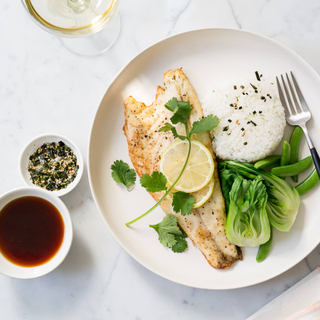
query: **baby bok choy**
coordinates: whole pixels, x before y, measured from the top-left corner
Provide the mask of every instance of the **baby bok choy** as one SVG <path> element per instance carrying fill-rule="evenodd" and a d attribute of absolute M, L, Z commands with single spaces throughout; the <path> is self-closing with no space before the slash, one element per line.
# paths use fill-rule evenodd
<path fill-rule="evenodd" d="M 228 208 L 230 199 L 228 194 L 235 180 L 235 177 L 240 176 L 247 179 L 254 179 L 257 177 L 261 177 L 264 181 L 264 182 L 268 196 L 266 208 L 269 220 L 272 226 L 280 231 L 287 232 L 290 230 L 296 218 L 299 209 L 300 201 L 300 197 L 298 191 L 293 187 L 280 178 L 270 173 L 257 169 L 253 165 L 236 161 L 226 161 L 219 164 L 220 171 L 222 191 L 226 201 L 227 208 Z"/>
<path fill-rule="evenodd" d="M 261 177 L 257 177 L 253 180 L 247 180 L 240 176 L 236 176 L 229 195 L 229 207 L 226 225 L 226 234 L 230 242 L 239 246 L 258 246 L 268 241 L 270 237 L 270 225 L 266 209 L 268 194 L 267 196 L 266 188 Z"/>

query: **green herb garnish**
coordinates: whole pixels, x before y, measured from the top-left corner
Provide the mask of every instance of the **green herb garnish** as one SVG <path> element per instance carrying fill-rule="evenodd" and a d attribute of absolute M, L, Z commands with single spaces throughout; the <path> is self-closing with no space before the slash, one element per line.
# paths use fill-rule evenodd
<path fill-rule="evenodd" d="M 182 214 L 184 216 L 189 214 L 192 212 L 193 206 L 195 202 L 195 198 L 191 194 L 180 191 L 173 193 L 173 198 L 172 205 L 175 212 L 181 212 L 181 216 Z"/>
<path fill-rule="evenodd" d="M 150 225 L 158 234 L 160 243 L 164 246 L 172 249 L 173 252 L 180 253 L 186 250 L 187 246 L 187 243 L 185 239 L 187 237 L 186 233 L 181 230 L 178 225 L 178 221 L 176 217 L 172 215 L 166 215 L 161 222 L 155 225 Z"/>
<path fill-rule="evenodd" d="M 129 165 L 121 160 L 115 160 L 111 167 L 112 171 L 111 175 L 115 182 L 124 184 L 129 192 L 133 190 L 133 186 L 136 180 L 136 173 L 134 169 L 130 169 Z"/>

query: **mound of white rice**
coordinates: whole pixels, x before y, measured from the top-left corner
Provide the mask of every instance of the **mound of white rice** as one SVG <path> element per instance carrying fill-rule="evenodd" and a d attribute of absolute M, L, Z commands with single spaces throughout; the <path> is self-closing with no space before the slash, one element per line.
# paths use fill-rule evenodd
<path fill-rule="evenodd" d="M 203 110 L 205 115 L 213 114 L 217 116 L 220 121 L 218 126 L 211 132 L 213 148 L 220 159 L 227 160 L 237 160 L 245 162 L 253 162 L 262 159 L 271 154 L 282 140 L 286 123 L 284 111 L 276 92 L 276 85 L 268 83 L 264 80 L 260 81 L 255 81 L 250 83 L 242 82 L 233 83 L 230 87 L 215 89 L 206 97 L 202 103 Z"/>

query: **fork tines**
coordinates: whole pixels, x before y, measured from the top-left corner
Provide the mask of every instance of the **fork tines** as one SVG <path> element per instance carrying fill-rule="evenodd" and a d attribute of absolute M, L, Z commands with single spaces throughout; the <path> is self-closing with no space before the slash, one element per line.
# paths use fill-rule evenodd
<path fill-rule="evenodd" d="M 280 85 L 280 82 L 277 76 L 276 79 L 278 87 L 279 95 L 281 102 L 285 109 L 287 114 L 287 118 L 291 117 L 297 114 L 300 114 L 305 112 L 309 112 L 309 110 L 305 100 L 296 80 L 292 72 L 290 72 L 291 76 L 291 80 L 286 72 L 286 81 L 281 74 L 282 85 Z"/>

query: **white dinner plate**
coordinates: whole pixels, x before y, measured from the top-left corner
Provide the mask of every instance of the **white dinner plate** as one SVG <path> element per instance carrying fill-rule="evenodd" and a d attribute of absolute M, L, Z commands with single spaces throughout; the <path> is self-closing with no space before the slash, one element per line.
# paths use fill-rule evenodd
<path fill-rule="evenodd" d="M 133 166 L 128 155 L 127 143 L 122 128 L 124 124 L 124 110 L 123 101 L 130 95 L 150 105 L 155 97 L 157 86 L 162 84 L 163 74 L 170 69 L 182 68 L 193 86 L 200 100 L 210 91 L 223 83 L 229 83 L 236 79 L 251 78 L 257 69 L 267 81 L 275 82 L 275 76 L 293 70 L 313 114 L 313 118 L 308 124 L 311 136 L 315 141 L 320 135 L 320 120 L 319 97 L 320 79 L 318 74 L 297 54 L 280 44 L 268 38 L 248 32 L 230 29 L 205 29 L 180 34 L 161 41 L 142 52 L 120 71 L 108 89 L 97 111 L 91 133 L 88 158 L 90 183 L 94 198 L 103 218 L 116 239 L 131 256 L 151 271 L 169 280 L 192 287 L 211 289 L 227 289 L 245 287 L 268 280 L 288 270 L 309 254 L 320 242 L 320 193 L 317 189 L 302 197 L 301 205 L 295 224 L 289 233 L 275 232 L 272 250 L 268 258 L 263 263 L 257 263 L 255 259 L 257 248 L 247 248 L 243 249 L 244 259 L 227 270 L 217 270 L 211 267 L 198 249 L 188 240 L 189 248 L 185 253 L 177 254 L 159 244 L 157 233 L 148 225 L 160 222 L 164 215 L 163 211 L 159 208 L 130 227 L 126 227 L 125 223 L 140 215 L 154 205 L 154 200 L 137 182 L 133 192 L 127 192 L 125 188 L 115 183 L 111 177 L 111 164 L 119 158 Z M 303 138 L 302 144 L 301 157 L 307 156 L 309 152 Z M 285 139 L 289 139 L 292 128 L 287 124 Z M 300 176 L 300 181 L 309 173 Z"/>

